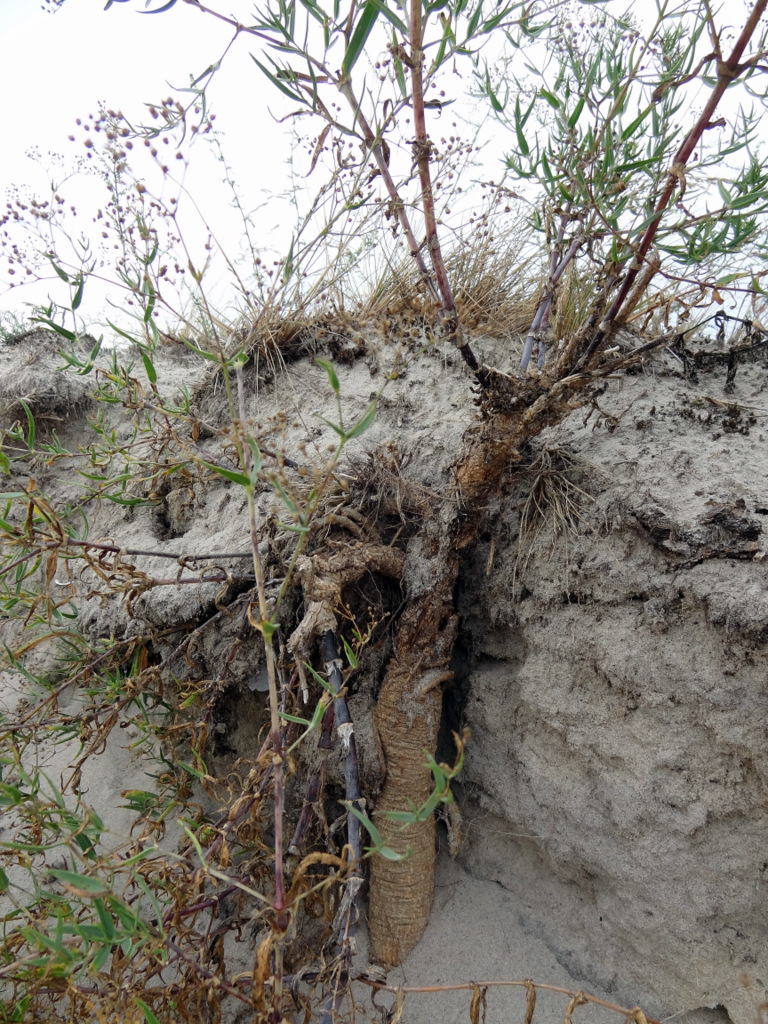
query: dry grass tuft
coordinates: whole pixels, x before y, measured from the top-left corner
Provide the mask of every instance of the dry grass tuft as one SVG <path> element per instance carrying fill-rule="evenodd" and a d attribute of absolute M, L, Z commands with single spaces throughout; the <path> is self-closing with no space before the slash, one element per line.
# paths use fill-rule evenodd
<path fill-rule="evenodd" d="M 456 246 L 447 262 L 448 273 L 454 284 L 455 301 L 464 328 L 493 337 L 505 337 L 526 332 L 534 315 L 539 298 L 539 289 L 535 282 L 538 262 L 525 242 L 519 242 L 521 231 L 510 230 L 509 238 L 502 240 L 489 236 L 463 242 Z"/>

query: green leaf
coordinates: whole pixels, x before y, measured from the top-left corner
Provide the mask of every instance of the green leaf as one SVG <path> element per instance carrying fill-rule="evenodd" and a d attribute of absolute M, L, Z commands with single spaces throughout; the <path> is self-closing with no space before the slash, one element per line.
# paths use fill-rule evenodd
<path fill-rule="evenodd" d="M 418 816 L 416 813 L 409 811 L 388 811 L 386 814 L 387 819 L 393 822 L 405 824 L 412 824 L 418 821 Z"/>
<path fill-rule="evenodd" d="M 722 181 L 718 180 L 717 185 L 720 195 L 723 201 L 726 206 L 730 206 L 732 202 L 732 196 L 728 189 L 727 189 Z"/>
<path fill-rule="evenodd" d="M 406 860 L 410 858 L 412 854 L 412 849 L 409 845 L 404 854 L 400 854 L 388 847 L 381 846 L 378 850 L 382 857 L 390 861 L 397 862 Z"/>
<path fill-rule="evenodd" d="M 647 108 L 621 133 L 621 142 L 625 142 L 632 136 L 647 117 L 649 112 L 649 108 Z"/>
<path fill-rule="evenodd" d="M 274 634 L 279 628 L 280 623 L 275 621 L 267 620 L 268 621 L 263 621 L 258 625 L 266 642 L 270 642 Z"/>
<path fill-rule="evenodd" d="M 160 1024 L 160 1022 L 151 1009 L 144 1001 L 137 997 L 135 997 L 136 1005 L 143 1011 L 146 1023 L 147 1024 Z M 175 0 L 171 1 L 175 3 Z"/>
<path fill-rule="evenodd" d="M 142 290 L 148 297 L 146 306 L 143 317 L 144 323 L 149 323 L 155 306 L 156 297 L 156 293 L 151 283 L 147 277 L 145 279 Z"/>
<path fill-rule="evenodd" d="M 251 481 L 253 484 L 261 470 L 262 464 L 262 455 L 258 443 L 255 438 L 248 437 L 248 444 L 252 454 L 252 464 Z"/>
<path fill-rule="evenodd" d="M 94 894 L 105 895 L 109 893 L 109 889 L 102 880 L 88 876 L 81 875 L 76 873 L 64 870 L 50 869 L 49 874 L 65 884 L 89 894 Z"/>
<path fill-rule="evenodd" d="M 137 337 L 126 332 L 115 325 L 111 321 L 107 320 L 107 322 L 111 329 L 115 331 L 119 335 L 135 345 L 139 344 Z"/>
<path fill-rule="evenodd" d="M 156 926 L 164 939 L 165 931 L 163 923 L 163 915 L 161 906 L 155 894 L 150 888 L 142 876 L 139 874 L 135 876 L 138 885 L 150 902 L 155 912 L 156 920 Z"/>
<path fill-rule="evenodd" d="M 579 100 L 574 110 L 567 120 L 568 128 L 574 128 L 580 117 L 585 103 L 585 96 L 582 96 Z"/>
<path fill-rule="evenodd" d="M 343 428 L 322 416 L 318 417 L 327 425 L 333 429 L 340 438 L 344 441 L 348 438 L 344 431 Z"/>
<path fill-rule="evenodd" d="M 111 915 L 106 908 L 103 899 L 95 899 L 94 904 L 106 938 L 111 941 L 114 937 L 116 933 L 114 922 Z"/>
<path fill-rule="evenodd" d="M 298 716 L 291 715 L 285 712 L 280 711 L 278 714 L 280 719 L 301 725 L 308 729 L 311 724 L 309 720 Z"/>
<path fill-rule="evenodd" d="M 76 291 L 71 303 L 71 308 L 73 311 L 77 310 L 81 303 L 84 289 L 84 279 L 82 275 L 75 280 L 76 287 Z"/>
<path fill-rule="evenodd" d="M 744 271 L 740 272 L 730 273 L 719 278 L 716 282 L 716 286 L 721 287 L 726 286 L 734 281 L 748 276 L 748 272 Z"/>
<path fill-rule="evenodd" d="M 546 152 L 542 151 L 541 160 L 542 169 L 545 177 L 551 185 L 554 181 L 554 177 L 549 164 L 546 154 Z"/>
<path fill-rule="evenodd" d="M 143 350 L 140 352 L 147 377 L 151 384 L 156 384 L 157 378 L 157 374 L 152 361 L 148 353 Z"/>
<path fill-rule="evenodd" d="M 31 411 L 27 403 L 24 399 L 20 398 L 18 400 L 24 410 L 28 424 L 28 429 L 26 441 L 27 446 L 30 450 L 34 448 L 36 433 L 35 421 Z"/>
<path fill-rule="evenodd" d="M 47 317 L 32 316 L 31 318 L 32 322 L 38 322 L 44 324 L 56 333 L 70 341 L 73 342 L 77 340 L 77 335 L 73 332 L 56 323 Z"/>
<path fill-rule="evenodd" d="M 350 812 L 361 822 L 368 832 L 372 839 L 375 847 L 380 849 L 384 843 L 380 833 L 369 817 L 357 808 L 350 802 L 347 805 Z"/>
<path fill-rule="evenodd" d="M 110 945 L 102 945 L 100 949 L 98 949 L 91 962 L 91 971 L 98 973 L 102 968 L 111 954 L 111 949 Z"/>
<path fill-rule="evenodd" d="M 15 1006 L 12 1011 L 9 1019 L 12 1024 L 21 1024 L 27 1017 L 27 1013 L 31 997 L 30 995 L 25 995 Z"/>
<path fill-rule="evenodd" d="M 367 0 L 348 45 L 342 64 L 343 73 L 348 76 L 362 52 L 380 12 L 379 5 L 373 0 Z"/>
<path fill-rule="evenodd" d="M 0 894 L 4 894 L 8 892 L 10 884 L 8 877 L 2 867 L 0 867 Z"/>
<path fill-rule="evenodd" d="M 250 485 L 251 481 L 249 477 L 242 473 L 200 460 L 200 464 L 234 483 L 241 485 L 246 487 Z"/>
<path fill-rule="evenodd" d="M 466 39 L 470 40 L 475 36 L 482 14 L 482 9 L 483 5 L 482 0 L 478 0 L 476 8 L 469 21 L 466 33 Z"/>
<path fill-rule="evenodd" d="M 559 110 L 561 106 L 560 102 L 555 95 L 542 88 L 539 91 L 540 96 L 546 100 L 553 109 Z"/>
<path fill-rule="evenodd" d="M 55 261 L 53 253 L 45 253 L 58 277 L 66 283 L 70 282 L 69 276 Z"/>
<path fill-rule="evenodd" d="M 497 112 L 503 112 L 504 106 L 498 99 L 492 87 L 490 79 L 490 75 L 488 67 L 486 65 L 485 82 L 485 90 L 493 109 Z"/>
<path fill-rule="evenodd" d="M 754 204 L 765 202 L 768 198 L 768 191 L 760 191 L 737 197 L 733 199 L 730 205 L 733 210 L 742 209 Z"/>
<path fill-rule="evenodd" d="M 325 21 L 323 13 L 314 1 L 315 0 L 300 0 L 301 4 L 307 11 L 321 26 Z"/>
<path fill-rule="evenodd" d="M 269 71 L 265 66 L 260 63 L 256 57 L 251 54 L 251 57 L 258 67 L 276 88 L 291 99 L 306 106 L 306 97 L 299 93 L 291 90 L 276 76 Z"/>
<path fill-rule="evenodd" d="M 515 131 L 520 151 L 525 158 L 529 155 L 530 149 L 523 133 L 523 129 L 530 113 L 532 107 L 529 108 L 525 115 L 522 114 L 520 107 L 519 96 L 515 102 Z"/>
<path fill-rule="evenodd" d="M 358 660 L 353 650 L 345 638 L 342 636 L 342 641 L 348 663 L 352 669 L 356 668 L 358 664 Z"/>
<path fill-rule="evenodd" d="M 358 437 L 368 430 L 374 421 L 376 413 L 377 405 L 376 400 L 372 400 L 366 411 L 357 423 L 343 436 L 348 440 Z"/>
<path fill-rule="evenodd" d="M 373 5 L 377 7 L 379 13 L 389 20 L 394 27 L 400 31 L 402 35 L 407 37 L 409 33 L 405 24 L 388 6 L 383 0 L 369 0 Z M 437 0 L 439 2 L 429 5 L 428 12 L 447 5 L 448 0 Z"/>
<path fill-rule="evenodd" d="M 408 99 L 408 91 L 404 68 L 402 62 L 399 57 L 393 54 L 394 65 L 396 77 L 401 94 L 404 99 Z M 393 46 L 397 45 L 398 41 L 394 29 L 392 35 Z"/>
<path fill-rule="evenodd" d="M 330 385 L 337 396 L 340 394 L 340 384 L 336 373 L 331 363 L 328 361 L 316 358 L 316 363 L 326 370 Z"/>

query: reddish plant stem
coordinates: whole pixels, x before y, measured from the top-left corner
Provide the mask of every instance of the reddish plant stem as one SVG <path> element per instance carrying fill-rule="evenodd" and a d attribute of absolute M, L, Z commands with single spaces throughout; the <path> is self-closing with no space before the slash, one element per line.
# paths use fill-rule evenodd
<path fill-rule="evenodd" d="M 421 248 L 415 237 L 403 203 L 391 174 L 380 143 L 364 115 L 352 89 L 350 79 L 342 79 L 338 84 L 338 88 L 351 107 L 365 143 L 372 153 L 392 203 L 392 208 L 400 224 L 409 246 L 410 252 L 416 262 L 423 285 L 435 302 L 440 302 L 440 296 L 421 254 Z"/>
<path fill-rule="evenodd" d="M 411 78 L 415 133 L 414 156 L 420 179 L 422 207 L 425 224 L 426 242 L 438 287 L 444 312 L 443 327 L 448 338 L 456 345 L 465 361 L 475 373 L 480 368 L 469 344 L 464 337 L 439 243 L 430 168 L 432 145 L 426 130 L 423 84 L 422 15 L 422 0 L 411 0 L 410 38 L 411 48 Z"/>
<path fill-rule="evenodd" d="M 653 218 L 646 231 L 636 252 L 635 257 L 613 302 L 584 354 L 577 362 L 574 368 L 585 365 L 606 337 L 622 307 L 642 266 L 660 225 L 662 215 L 668 206 L 675 188 L 682 185 L 681 191 L 684 191 L 684 169 L 702 135 L 711 121 L 713 115 L 728 86 L 737 79 L 745 68 L 739 65 L 742 55 L 768 5 L 768 0 L 757 0 L 728 60 L 724 61 L 718 59 L 716 84 L 696 124 L 686 137 L 675 155 L 668 174 L 665 188 L 656 205 Z"/>

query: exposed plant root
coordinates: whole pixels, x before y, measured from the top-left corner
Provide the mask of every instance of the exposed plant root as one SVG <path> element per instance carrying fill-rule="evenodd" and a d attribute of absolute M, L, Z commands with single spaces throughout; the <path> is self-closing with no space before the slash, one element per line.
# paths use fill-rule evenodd
<path fill-rule="evenodd" d="M 386 781 L 377 802 L 377 824 L 386 845 L 403 855 L 409 847 L 412 853 L 406 861 L 394 862 L 378 856 L 371 862 L 370 929 L 373 960 L 389 965 L 399 964 L 423 934 L 430 912 L 433 898 L 435 825 L 434 816 L 402 828 L 385 818 L 386 812 L 422 806 L 432 791 L 431 775 L 425 764 L 425 752 L 435 751 L 441 713 L 441 683 L 452 677 L 448 667 L 457 631 L 459 617 L 453 614 L 452 591 L 458 569 L 458 558 L 443 556 L 440 577 L 433 588 L 410 602 L 400 621 L 395 648 L 377 704 L 374 718 L 386 764 Z"/>
<path fill-rule="evenodd" d="M 435 751 L 442 703 L 440 684 L 451 678 L 449 665 L 459 620 L 453 612 L 453 590 L 460 562 L 459 551 L 474 543 L 487 505 L 510 466 L 519 462 L 521 446 L 545 427 L 563 418 L 571 410 L 557 390 L 537 394 L 536 385 L 521 385 L 511 401 L 521 404 L 518 412 L 487 415 L 485 420 L 466 431 L 464 450 L 455 472 L 461 499 L 446 523 L 433 519 L 411 543 L 403 570 L 403 580 L 412 580 L 408 559 L 434 550 L 432 560 L 428 559 L 430 584 L 413 595 L 401 619 L 396 640 L 394 656 L 389 665 L 374 716 L 386 765 L 386 781 L 377 803 L 377 825 L 386 845 L 400 854 L 411 848 L 411 855 L 402 862 L 379 857 L 372 860 L 369 908 L 372 958 L 378 962 L 393 966 L 404 958 L 423 934 L 430 912 L 434 888 L 435 826 L 434 817 L 403 828 L 386 819 L 386 812 L 420 808 L 432 790 L 432 779 L 424 755 Z M 492 392 L 484 402 L 495 400 Z"/>

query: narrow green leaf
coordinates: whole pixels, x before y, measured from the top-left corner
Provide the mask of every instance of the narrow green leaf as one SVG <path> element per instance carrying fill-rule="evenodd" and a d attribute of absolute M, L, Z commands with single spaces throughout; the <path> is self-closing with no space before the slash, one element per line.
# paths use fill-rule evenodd
<path fill-rule="evenodd" d="M 515 102 L 515 132 L 517 137 L 518 145 L 523 156 L 526 157 L 530 154 L 530 149 L 523 133 L 523 128 L 527 119 L 527 114 L 524 118 L 520 110 L 519 97 Z"/>
<path fill-rule="evenodd" d="M 310 721 L 302 717 L 291 715 L 285 712 L 280 711 L 278 714 L 281 719 L 287 721 L 301 725 L 308 729 L 310 726 Z"/>
<path fill-rule="evenodd" d="M 105 945 L 98 949 L 91 962 L 91 970 L 97 974 L 102 968 L 111 954 L 111 945 Z"/>
<path fill-rule="evenodd" d="M 263 73 L 272 83 L 280 91 L 291 99 L 306 106 L 306 97 L 299 93 L 291 90 L 279 79 L 273 74 L 263 65 L 259 62 L 257 58 L 251 54 L 252 59 Z"/>
<path fill-rule="evenodd" d="M 116 933 L 114 922 L 111 915 L 106 908 L 103 899 L 95 899 L 94 905 L 106 937 L 111 941 L 114 937 Z"/>
<path fill-rule="evenodd" d="M 76 290 L 71 305 L 71 309 L 74 311 L 78 309 L 82 300 L 84 288 L 84 278 L 82 275 L 75 280 Z"/>
<path fill-rule="evenodd" d="M 559 110 L 561 106 L 560 102 L 555 95 L 540 87 L 539 93 L 554 110 Z"/>
<path fill-rule="evenodd" d="M 256 477 L 260 473 L 262 465 L 262 455 L 256 439 L 252 438 L 248 438 L 248 444 L 252 453 L 253 464 L 252 469 L 252 482 L 254 482 Z"/>
<path fill-rule="evenodd" d="M 479 23 L 482 16 L 482 10 L 483 4 L 482 0 L 478 0 L 476 8 L 471 17 L 467 27 L 466 38 L 468 41 L 474 38 Z"/>
<path fill-rule="evenodd" d="M 389 7 L 384 0 L 369 0 L 378 10 L 403 36 L 407 37 L 409 33 L 406 25 Z M 438 2 L 428 6 L 427 13 L 447 5 L 448 0 L 438 0 Z"/>
<path fill-rule="evenodd" d="M 160 1024 L 160 1022 L 151 1009 L 144 1001 L 137 997 L 135 997 L 135 1001 L 138 1007 L 143 1011 L 146 1023 L 147 1024 Z M 171 1 L 175 3 L 175 0 Z"/>
<path fill-rule="evenodd" d="M 546 152 L 542 151 L 541 158 L 542 169 L 545 177 L 550 184 L 555 180 L 549 164 L 546 154 Z"/>
<path fill-rule="evenodd" d="M 754 204 L 765 202 L 768 198 L 768 191 L 763 191 L 759 192 L 755 192 L 745 195 L 734 197 L 730 205 L 733 210 L 742 209 Z"/>
<path fill-rule="evenodd" d="M 8 892 L 10 884 L 8 877 L 2 867 L 0 867 L 0 894 L 4 894 Z"/>
<path fill-rule="evenodd" d="M 743 271 L 741 272 L 730 273 L 721 277 L 715 282 L 718 287 L 726 286 L 736 280 L 742 279 L 748 276 L 748 272 Z"/>
<path fill-rule="evenodd" d="M 504 108 L 503 104 L 498 99 L 491 84 L 489 70 L 486 65 L 485 82 L 485 90 L 493 109 L 497 112 L 502 112 Z"/>
<path fill-rule="evenodd" d="M 387 811 L 386 814 L 387 819 L 393 822 L 404 824 L 414 824 L 418 819 L 416 812 L 406 811 Z"/>
<path fill-rule="evenodd" d="M 585 103 L 585 96 L 582 96 L 579 100 L 571 115 L 569 117 L 567 123 L 569 128 L 574 128 L 580 117 Z"/>
<path fill-rule="evenodd" d="M 342 636 L 342 641 L 348 663 L 352 669 L 357 668 L 358 660 L 353 650 L 345 638 Z"/>
<path fill-rule="evenodd" d="M 35 421 L 31 411 L 27 403 L 24 399 L 20 398 L 18 400 L 24 410 L 28 424 L 28 429 L 26 441 L 27 446 L 31 451 L 34 447 L 36 436 L 36 430 Z"/>
<path fill-rule="evenodd" d="M 330 385 L 337 396 L 340 394 L 340 384 L 336 373 L 331 363 L 328 361 L 316 358 L 316 362 L 325 370 L 329 380 Z"/>
<path fill-rule="evenodd" d="M 443 30 L 437 53 L 434 58 L 430 71 L 433 72 L 442 66 L 450 44 L 451 50 L 456 49 L 456 41 L 455 36 L 451 27 L 450 18 L 444 16 L 442 19 Z"/>
<path fill-rule="evenodd" d="M 251 482 L 248 476 L 242 473 L 200 460 L 200 464 L 234 483 L 247 487 Z"/>
<path fill-rule="evenodd" d="M 115 325 L 111 321 L 107 320 L 107 322 L 111 329 L 115 331 L 120 336 L 131 342 L 133 344 L 138 345 L 139 343 L 135 335 L 130 334 Z"/>
<path fill-rule="evenodd" d="M 30 318 L 33 322 L 38 322 L 44 324 L 56 333 L 68 340 L 73 342 L 77 339 L 77 335 L 73 332 L 56 323 L 47 317 L 42 317 L 34 316 Z"/>
<path fill-rule="evenodd" d="M 621 142 L 625 142 L 633 135 L 648 116 L 650 108 L 646 108 L 635 120 L 631 122 L 629 126 L 621 133 Z"/>
<path fill-rule="evenodd" d="M 142 349 L 141 354 L 142 360 L 147 377 L 151 384 L 156 384 L 157 378 L 157 374 L 154 366 L 149 354 Z"/>
<path fill-rule="evenodd" d="M 327 425 L 332 428 L 337 435 L 343 440 L 346 440 L 348 435 L 344 432 L 343 428 L 322 416 L 318 417 Z"/>
<path fill-rule="evenodd" d="M 102 880 L 88 876 L 81 875 L 70 871 L 51 869 L 49 874 L 64 883 L 89 894 L 94 894 L 105 895 L 109 893 L 109 889 Z"/>
<path fill-rule="evenodd" d="M 401 60 L 395 55 L 393 55 L 394 64 L 396 77 L 401 94 L 404 99 L 408 99 L 408 90 L 404 68 Z M 394 47 L 398 42 L 396 34 L 393 28 L 392 35 L 392 41 Z"/>
<path fill-rule="evenodd" d="M 299 1 L 308 13 L 320 24 L 324 24 L 325 19 L 322 12 L 318 7 L 314 0 L 299 0 Z"/>
<path fill-rule="evenodd" d="M 47 253 L 46 255 L 58 277 L 66 283 L 70 282 L 69 276 L 55 261 L 53 253 Z"/>
<path fill-rule="evenodd" d="M 348 45 L 342 64 L 343 73 L 348 76 L 363 50 L 380 12 L 378 4 L 373 0 L 367 0 Z"/>
<path fill-rule="evenodd" d="M 155 912 L 156 920 L 156 925 L 162 936 L 165 937 L 165 931 L 163 923 L 163 915 L 161 906 L 155 894 L 150 888 L 142 876 L 139 874 L 135 876 L 138 885 L 152 905 Z"/>
<path fill-rule="evenodd" d="M 404 854 L 400 854 L 388 847 L 381 846 L 378 850 L 382 857 L 390 861 L 397 862 L 409 859 L 412 854 L 412 848 L 409 846 Z"/>
<path fill-rule="evenodd" d="M 352 427 L 350 431 L 345 434 L 346 439 L 350 440 L 358 437 L 368 430 L 374 421 L 376 413 L 377 404 L 374 399 L 370 404 L 365 412 L 356 424 Z"/>
<path fill-rule="evenodd" d="M 156 297 L 156 293 L 151 283 L 146 277 L 142 289 L 143 293 L 148 296 L 147 304 L 144 312 L 143 319 L 145 324 L 150 322 L 155 305 Z"/>
<path fill-rule="evenodd" d="M 375 847 L 381 848 L 383 841 L 380 833 L 369 817 L 357 808 L 351 803 L 347 803 L 348 810 L 361 822 L 368 832 L 372 839 Z"/>

